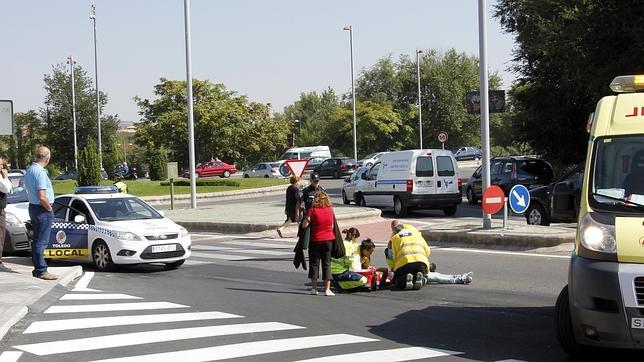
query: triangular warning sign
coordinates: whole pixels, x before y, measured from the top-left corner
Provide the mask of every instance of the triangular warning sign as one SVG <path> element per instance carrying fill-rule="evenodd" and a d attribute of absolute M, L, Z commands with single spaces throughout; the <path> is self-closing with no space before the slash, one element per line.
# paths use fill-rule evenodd
<path fill-rule="evenodd" d="M 301 177 L 309 161 L 309 160 L 304 159 L 306 160 L 289 160 L 285 161 L 287 167 L 291 170 L 292 174 L 297 175 L 295 176 Z"/>

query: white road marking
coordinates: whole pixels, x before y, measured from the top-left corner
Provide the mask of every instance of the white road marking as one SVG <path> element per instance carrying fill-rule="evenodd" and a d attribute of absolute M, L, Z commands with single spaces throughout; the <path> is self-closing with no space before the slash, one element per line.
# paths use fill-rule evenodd
<path fill-rule="evenodd" d="M 485 201 L 486 204 L 495 204 L 502 203 L 502 198 L 500 197 L 488 197 Z"/>
<path fill-rule="evenodd" d="M 160 309 L 183 308 L 187 308 L 190 306 L 166 302 L 140 302 L 136 303 L 101 304 L 80 305 L 62 306 L 51 306 L 44 312 L 45 314 L 54 313 L 72 313 L 89 312 L 112 311 L 126 311 L 139 310 Z"/>
<path fill-rule="evenodd" d="M 152 343 L 221 336 L 239 334 L 300 329 L 305 327 L 276 322 L 267 322 L 265 323 L 253 323 L 173 329 L 110 335 L 105 336 L 65 340 L 59 339 L 52 342 L 37 343 L 15 346 L 15 348 L 40 356 L 65 353 L 94 350 Z"/>
<path fill-rule="evenodd" d="M 20 358 L 23 353 L 24 352 L 16 351 L 5 351 L 0 354 L 0 362 L 16 362 Z"/>
<path fill-rule="evenodd" d="M 431 249 L 439 251 L 446 251 L 467 252 L 472 253 L 491 254 L 502 255 L 523 256 L 540 257 L 549 258 L 553 258 L 570 259 L 570 255 L 560 255 L 544 254 L 530 253 L 520 252 L 502 251 L 490 250 L 470 249 L 462 248 L 440 247 L 432 247 Z"/>
<path fill-rule="evenodd" d="M 458 352 L 435 349 L 416 347 L 408 347 L 402 348 L 372 351 L 329 356 L 311 359 L 301 360 L 297 362 L 339 362 L 347 361 L 345 362 L 372 360 L 382 362 L 391 362 L 406 361 L 429 358 L 450 356 L 452 355 L 461 354 L 464 352 Z"/>
<path fill-rule="evenodd" d="M 187 265 L 198 265 L 209 264 L 213 264 L 213 262 L 211 261 L 204 261 L 191 259 L 187 259 L 185 263 Z"/>
<path fill-rule="evenodd" d="M 225 242 L 220 243 L 222 244 L 231 245 L 235 245 L 257 247 L 261 247 L 275 249 L 284 249 L 291 250 L 295 246 L 293 245 L 277 244 L 276 242 L 275 244 L 269 243 L 251 242 L 235 241 L 229 241 Z"/>
<path fill-rule="evenodd" d="M 232 252 L 265 255 L 282 256 L 287 254 L 291 254 L 293 252 L 287 249 L 281 252 L 272 250 L 248 249 L 243 249 L 228 247 L 219 246 L 201 245 L 193 245 L 191 250 L 208 251 L 210 250 L 215 251 L 219 251 Z"/>
<path fill-rule="evenodd" d="M 112 317 L 84 318 L 60 320 L 39 321 L 31 323 L 24 333 L 25 334 L 46 332 L 68 330 L 92 328 L 115 326 L 132 325 L 173 322 L 206 320 L 236 318 L 244 318 L 242 316 L 220 312 L 194 312 L 192 313 L 178 313 L 160 314 L 138 315 Z"/>
<path fill-rule="evenodd" d="M 89 288 L 88 287 L 89 284 L 94 275 L 94 272 L 85 272 L 83 275 L 76 284 L 73 290 L 72 291 L 94 292 L 100 292 L 100 290 L 97 290 Z"/>
<path fill-rule="evenodd" d="M 290 338 L 271 340 L 241 343 L 196 349 L 136 356 L 103 360 L 93 362 L 159 362 L 166 361 L 170 362 L 181 361 L 211 361 L 245 357 L 250 356 L 311 348 L 378 341 L 377 339 L 356 336 L 345 334 L 336 334 L 332 335 Z"/>
<path fill-rule="evenodd" d="M 67 294 L 61 297 L 60 300 L 100 300 L 107 299 L 105 300 L 114 299 L 144 299 L 140 297 L 123 294 L 111 294 L 108 293 L 104 294 Z"/>
<path fill-rule="evenodd" d="M 214 253 L 210 253 L 192 252 L 190 257 L 196 257 L 210 259 L 217 259 L 233 261 L 255 259 L 256 257 L 249 256 L 233 255 L 222 254 Z"/>

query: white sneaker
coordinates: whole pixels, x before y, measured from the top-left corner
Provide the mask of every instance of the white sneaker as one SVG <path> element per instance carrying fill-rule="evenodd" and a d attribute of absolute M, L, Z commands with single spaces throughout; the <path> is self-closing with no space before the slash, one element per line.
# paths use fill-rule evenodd
<path fill-rule="evenodd" d="M 461 279 L 463 282 L 463 284 L 467 284 L 471 283 L 473 278 L 472 277 L 473 272 L 469 272 L 461 275 Z"/>
<path fill-rule="evenodd" d="M 413 281 L 413 276 L 411 273 L 407 273 L 406 278 L 405 290 L 408 290 L 413 289 L 414 284 Z"/>
<path fill-rule="evenodd" d="M 331 289 L 326 289 L 325 292 L 325 296 L 335 296 L 335 293 L 330 290 Z"/>
<path fill-rule="evenodd" d="M 416 275 L 416 280 L 417 281 L 413 282 L 413 288 L 414 290 L 418 290 L 422 288 L 423 284 L 423 274 L 420 272 L 419 271 Z"/>
<path fill-rule="evenodd" d="M 312 288 L 310 292 L 311 295 L 318 295 L 318 292 L 316 288 Z"/>

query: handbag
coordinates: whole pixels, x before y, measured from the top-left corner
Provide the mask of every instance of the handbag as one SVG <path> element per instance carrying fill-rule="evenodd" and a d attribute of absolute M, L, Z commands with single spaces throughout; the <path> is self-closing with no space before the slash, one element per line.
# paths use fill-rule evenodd
<path fill-rule="evenodd" d="M 333 220 L 334 226 L 334 230 L 335 238 L 332 244 L 331 254 L 332 258 L 337 259 L 344 257 L 346 254 L 346 250 L 345 250 L 343 238 L 336 220 L 335 215 Z"/>

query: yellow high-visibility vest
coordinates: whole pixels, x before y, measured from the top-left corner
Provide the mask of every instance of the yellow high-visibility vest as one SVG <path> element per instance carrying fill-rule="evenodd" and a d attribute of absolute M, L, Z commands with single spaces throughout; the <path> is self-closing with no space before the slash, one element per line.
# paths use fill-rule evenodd
<path fill-rule="evenodd" d="M 391 239 L 392 243 L 393 264 L 394 262 L 393 270 L 396 270 L 407 264 L 415 262 L 423 262 L 429 270 L 429 260 L 430 250 L 425 240 L 417 229 L 410 225 L 404 225 L 403 229 L 399 232 L 393 235 Z"/>

